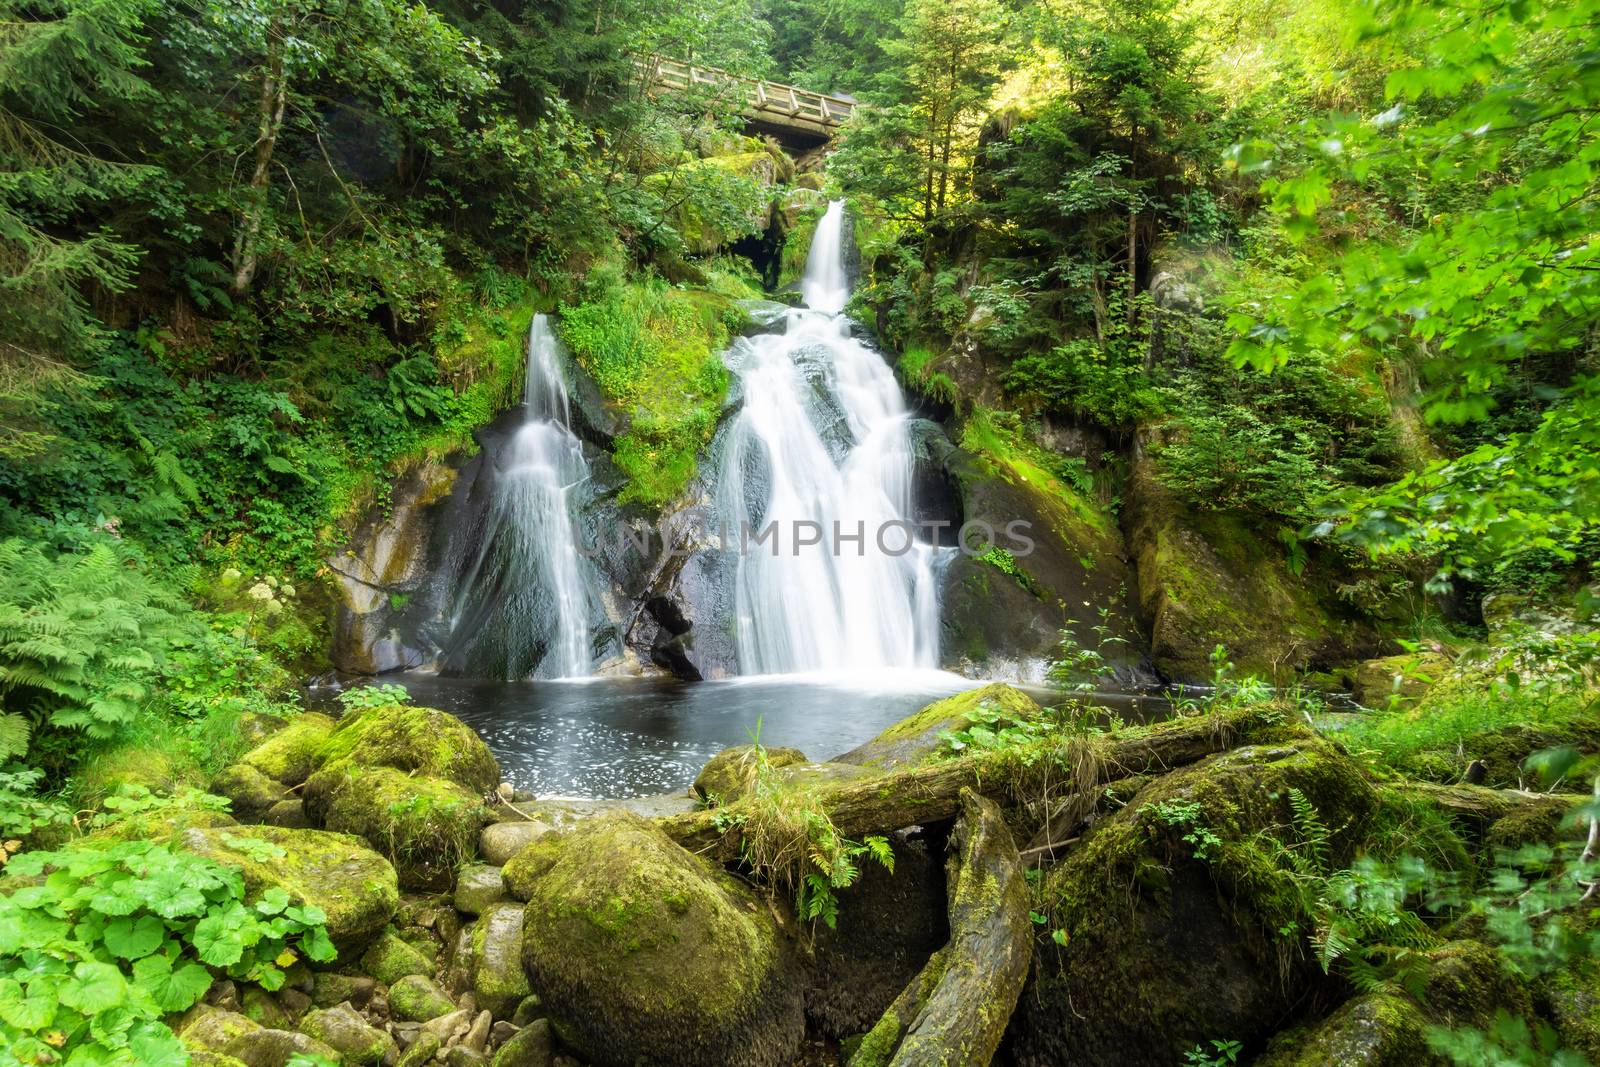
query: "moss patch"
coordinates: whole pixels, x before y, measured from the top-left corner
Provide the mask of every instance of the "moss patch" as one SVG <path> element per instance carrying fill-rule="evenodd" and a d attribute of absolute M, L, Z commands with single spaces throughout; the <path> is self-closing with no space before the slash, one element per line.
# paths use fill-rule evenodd
<path fill-rule="evenodd" d="M 1041 714 L 1042 708 L 1025 693 L 1004 683 L 996 683 L 959 693 L 936 702 L 888 727 L 875 738 L 838 759 L 839 763 L 858 764 L 885 769 L 915 764 L 942 750 L 944 744 L 939 735 L 945 730 L 961 730 L 971 725 L 973 713 L 982 708 L 997 710 L 1014 719 L 1029 719 Z"/>
<path fill-rule="evenodd" d="M 1222 1034 L 1250 1041 L 1275 1027 L 1311 979 L 1303 939 L 1312 926 L 1306 903 L 1283 858 L 1283 849 L 1301 846 L 1288 791 L 1297 789 L 1331 831 L 1327 863 L 1335 868 L 1348 863 L 1377 813 L 1377 794 L 1356 764 L 1330 743 L 1305 734 L 1282 743 L 1244 746 L 1156 779 L 1125 809 L 1099 825 L 1065 863 L 1049 872 L 1041 888 L 1042 906 L 1066 944 L 1041 936 L 1034 989 L 1023 996 L 1016 1025 L 1019 1059 L 1048 1063 L 1073 1058 L 1110 1064 L 1178 1061 L 1193 1044 Z"/>
<path fill-rule="evenodd" d="M 730 298 L 713 292 L 677 289 L 654 277 L 630 282 L 597 271 L 583 302 L 562 307 L 559 333 L 581 367 L 595 380 L 609 407 L 627 424 L 613 442 L 613 459 L 630 480 L 619 496 L 620 501 L 656 509 L 676 499 L 696 472 L 696 453 L 711 440 L 730 380 L 718 353 L 748 317 Z"/>
<path fill-rule="evenodd" d="M 266 776 L 288 786 L 295 786 L 304 782 L 317 764 L 318 750 L 335 728 L 336 723 L 330 716 L 307 711 L 241 757 L 241 762 L 256 769 Z"/>
<path fill-rule="evenodd" d="M 431 708 L 394 705 L 367 709 L 341 720 L 316 753 L 317 764 L 326 771 L 343 762 L 356 766 L 389 767 L 412 774 L 445 779 L 479 795 L 492 790 L 500 781 L 499 766 L 487 746 L 472 729 L 450 714 Z"/>
<path fill-rule="evenodd" d="M 308 812 L 315 821 L 331 830 L 357 834 L 388 856 L 398 872 L 401 884 L 409 889 L 444 890 L 450 886 L 456 866 L 473 854 L 477 838 L 490 815 L 480 796 L 447 779 L 411 774 L 389 766 L 369 767 L 343 761 L 313 775 L 306 784 L 304 796 Z"/>

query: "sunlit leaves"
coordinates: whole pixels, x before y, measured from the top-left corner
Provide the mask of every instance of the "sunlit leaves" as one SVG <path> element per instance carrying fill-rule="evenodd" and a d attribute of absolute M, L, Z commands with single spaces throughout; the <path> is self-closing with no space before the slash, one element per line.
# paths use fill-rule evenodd
<path fill-rule="evenodd" d="M 318 909 L 296 905 L 282 889 L 267 890 L 248 905 L 238 870 L 146 841 L 125 841 L 18 855 L 9 870 L 25 878 L 43 878 L 43 884 L 23 885 L 0 898 L 0 1021 L 6 1022 L 11 1053 L 34 1044 L 59 1050 L 68 1063 L 144 1064 L 183 1063 L 183 1052 L 159 1018 L 185 1010 L 203 997 L 217 973 L 276 989 L 284 983 L 283 969 L 302 953 L 313 960 L 330 960 L 334 955 Z"/>

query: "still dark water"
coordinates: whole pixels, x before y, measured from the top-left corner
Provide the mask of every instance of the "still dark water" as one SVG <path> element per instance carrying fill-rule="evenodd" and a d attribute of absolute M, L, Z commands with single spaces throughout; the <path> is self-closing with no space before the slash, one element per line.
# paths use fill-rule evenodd
<path fill-rule="evenodd" d="M 940 672 L 878 674 L 869 679 L 774 676 L 686 683 L 655 679 L 609 679 L 578 682 L 502 682 L 441 678 L 431 675 L 386 676 L 383 680 L 405 685 L 415 703 L 445 709 L 471 725 L 491 747 L 509 781 L 542 797 L 624 798 L 686 789 L 706 761 L 723 748 L 759 739 L 764 745 L 797 747 L 814 760 L 825 760 L 859 746 L 887 726 L 935 700 L 983 683 Z M 1137 697 L 1098 695 L 1093 701 L 1111 706 L 1129 719 L 1146 717 Z M 1036 699 L 1055 703 L 1065 694 L 1034 691 Z"/>

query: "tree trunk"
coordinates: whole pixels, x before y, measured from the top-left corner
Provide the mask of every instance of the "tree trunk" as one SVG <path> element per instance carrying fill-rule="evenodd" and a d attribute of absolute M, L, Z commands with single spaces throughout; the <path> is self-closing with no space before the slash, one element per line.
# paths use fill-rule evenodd
<path fill-rule="evenodd" d="M 817 789 L 817 797 L 839 834 L 848 837 L 949 820 L 958 815 L 960 791 L 966 787 L 985 794 L 1005 795 L 1015 783 L 1003 773 L 994 771 L 979 757 L 942 760 Z M 1168 721 L 1115 736 L 1088 738 L 1087 758 L 1078 762 L 1094 769 L 1074 785 L 1080 791 L 1098 788 L 1102 783 L 1131 775 L 1179 767 L 1232 747 L 1249 728 L 1259 724 L 1259 710 L 1246 709 Z M 741 856 L 742 834 L 737 816 L 748 802 L 738 801 L 722 809 L 681 814 L 662 819 L 662 829 L 687 849 L 725 863 Z"/>
<path fill-rule="evenodd" d="M 281 130 L 286 106 L 287 90 L 284 68 L 284 46 L 281 25 L 274 19 L 268 29 L 268 59 L 262 78 L 259 106 L 258 136 L 254 146 L 254 166 L 247 190 L 245 209 L 236 235 L 233 253 L 234 276 L 232 288 L 236 297 L 245 294 L 252 283 L 258 264 L 256 245 L 268 202 L 271 164 L 277 138 Z"/>
<path fill-rule="evenodd" d="M 1547 811 L 1553 814 L 1564 814 L 1587 799 L 1586 795 L 1565 793 L 1551 794 L 1508 789 L 1498 789 L 1466 784 L 1443 785 L 1416 781 L 1401 781 L 1390 787 L 1406 794 L 1429 801 L 1480 826 L 1485 826 L 1506 816 L 1525 811 Z"/>
<path fill-rule="evenodd" d="M 850 1062 L 852 1067 L 888 1062 L 891 1067 L 942 1067 L 947 1064 L 983 1067 L 989 1064 L 1003 1036 L 1026 979 L 1032 955 L 1028 889 L 1019 853 L 997 805 L 964 788 L 959 797 L 961 812 L 953 837 L 954 851 L 947 868 L 950 939 L 923 968 L 874 1027 Z"/>

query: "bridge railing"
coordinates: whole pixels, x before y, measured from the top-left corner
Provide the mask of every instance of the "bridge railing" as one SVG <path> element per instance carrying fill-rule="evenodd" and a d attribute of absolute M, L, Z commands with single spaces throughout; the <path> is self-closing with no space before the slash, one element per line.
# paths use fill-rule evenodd
<path fill-rule="evenodd" d="M 846 98 L 814 92 L 784 84 L 740 76 L 717 68 L 701 66 L 661 57 L 637 60 L 637 64 L 648 81 L 662 88 L 680 91 L 702 86 L 719 91 L 730 89 L 742 91 L 745 111 L 759 117 L 813 124 L 830 128 L 839 126 L 854 114 L 856 103 Z"/>

